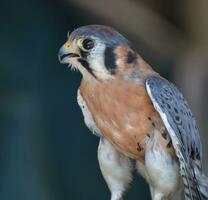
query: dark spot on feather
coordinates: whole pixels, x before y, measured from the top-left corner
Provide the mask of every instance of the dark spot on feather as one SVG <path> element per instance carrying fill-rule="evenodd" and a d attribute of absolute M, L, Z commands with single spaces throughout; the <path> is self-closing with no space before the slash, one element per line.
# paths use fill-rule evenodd
<path fill-rule="evenodd" d="M 141 152 L 143 149 L 138 141 L 137 146 L 138 144 L 137 149 L 137 151 Z"/>
<path fill-rule="evenodd" d="M 181 139 L 180 137 L 182 144 L 184 144 L 184 139 L 181 135 Z M 183 148 L 184 148 L 184 147 L 183 146 Z"/>
<path fill-rule="evenodd" d="M 198 148 L 195 156 L 197 160 L 200 160 L 201 158 Z"/>
<path fill-rule="evenodd" d="M 181 126 L 183 125 L 183 130 L 184 129 L 185 129 L 184 125 L 182 123 L 182 122 L 181 118 L 177 115 L 176 117 L 175 115 L 175 121 L 177 124 Z"/>
<path fill-rule="evenodd" d="M 170 99 L 171 98 L 166 96 L 165 98 L 167 101 L 170 100 Z"/>
<path fill-rule="evenodd" d="M 162 136 L 166 141 L 167 139 L 167 134 L 168 133 L 164 132 L 163 131 Z"/>
<path fill-rule="evenodd" d="M 129 64 L 133 63 L 133 61 L 134 63 L 136 59 L 136 55 L 131 52 L 128 52 L 127 57 L 126 63 L 127 62 Z"/>
<path fill-rule="evenodd" d="M 81 65 L 92 75 L 96 78 L 96 77 L 93 71 L 90 67 L 87 61 L 86 61 L 82 59 L 78 59 L 78 63 L 79 61 Z"/>
<path fill-rule="evenodd" d="M 192 116 L 192 114 L 190 110 L 188 113 L 189 116 Z"/>
<path fill-rule="evenodd" d="M 176 121 L 180 121 L 180 117 L 178 116 L 175 117 Z"/>
<path fill-rule="evenodd" d="M 171 139 L 167 145 L 167 148 L 170 148 L 172 146 L 172 142 Z"/>
<path fill-rule="evenodd" d="M 147 117 L 149 118 L 147 119 L 151 121 L 151 117 Z"/>
<path fill-rule="evenodd" d="M 183 110 L 181 108 L 180 111 L 182 114 L 185 114 Z"/>
<path fill-rule="evenodd" d="M 167 94 L 169 91 L 167 88 L 168 87 L 165 87 L 164 90 Z"/>
<path fill-rule="evenodd" d="M 194 193 L 193 196 L 194 197 L 196 197 L 193 199 L 198 199 L 198 194 Z M 196 189 L 192 184 L 191 189 L 191 190 L 195 192 L 196 190 Z"/>
<path fill-rule="evenodd" d="M 177 114 L 178 113 L 178 109 L 176 108 L 174 108 L 174 110 Z"/>
<path fill-rule="evenodd" d="M 185 189 L 184 193 L 187 198 L 191 198 L 190 197 L 189 191 L 186 191 Z"/>
<path fill-rule="evenodd" d="M 140 152 L 142 151 L 142 149 L 138 147 L 137 146 L 137 151 Z"/>
<path fill-rule="evenodd" d="M 106 69 L 112 74 L 115 74 L 116 66 L 116 54 L 114 52 L 114 48 L 110 47 L 106 47 L 104 54 L 104 61 Z"/>
<path fill-rule="evenodd" d="M 195 153 L 192 147 L 191 149 L 190 156 L 194 161 L 195 157 Z"/>
<path fill-rule="evenodd" d="M 189 131 L 191 131 L 191 125 L 189 124 L 188 123 Z"/>
<path fill-rule="evenodd" d="M 170 104 L 167 104 L 168 109 L 172 109 L 171 108 Z"/>
<path fill-rule="evenodd" d="M 152 121 L 152 126 L 155 127 L 155 123 L 153 122 Z"/>

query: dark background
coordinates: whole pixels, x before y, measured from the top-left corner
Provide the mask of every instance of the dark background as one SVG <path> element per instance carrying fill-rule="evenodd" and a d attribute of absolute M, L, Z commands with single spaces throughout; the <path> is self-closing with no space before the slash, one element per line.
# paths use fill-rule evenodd
<path fill-rule="evenodd" d="M 94 0 L 89 1 L 77 0 L 66 1 L 62 0 L 19 0 L 9 1 L 3 0 L 0 4 L 0 93 L 0 200 L 63 200 L 70 199 L 80 200 L 93 199 L 105 200 L 110 198 L 110 194 L 100 172 L 97 160 L 97 153 L 98 139 L 90 133 L 83 123 L 83 118 L 76 100 L 76 93 L 81 77 L 79 73 L 72 72 L 65 66 L 58 64 L 57 53 L 61 45 L 65 42 L 67 32 L 85 24 L 103 24 L 112 26 L 122 33 L 137 46 L 139 52 L 153 67 L 157 71 L 167 78 L 176 83 L 186 96 L 199 124 L 201 135 L 204 145 L 204 158 L 205 168 L 207 173 L 207 145 L 207 121 L 208 113 L 207 99 L 208 92 L 206 87 L 208 75 L 208 50 L 207 27 L 208 15 L 206 10 L 208 2 L 204 0 L 195 1 L 191 0 L 139 0 L 104 1 Z M 127 194 L 125 199 L 150 199 L 147 184 L 136 174 L 131 188 Z"/>

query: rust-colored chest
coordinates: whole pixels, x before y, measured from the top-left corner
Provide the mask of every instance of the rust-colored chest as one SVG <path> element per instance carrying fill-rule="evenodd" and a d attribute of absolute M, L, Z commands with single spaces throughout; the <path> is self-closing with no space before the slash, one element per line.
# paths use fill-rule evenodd
<path fill-rule="evenodd" d="M 112 143 L 117 149 L 130 157 L 138 159 L 144 159 L 145 140 L 148 134 L 151 134 L 155 128 L 160 129 L 162 125 L 162 123 L 158 114 L 155 110 L 150 100 L 146 91 L 144 83 L 138 82 L 137 84 L 127 83 L 125 81 L 117 80 L 93 83 L 83 80 L 82 81 L 80 87 L 80 94 L 85 101 L 89 110 L 91 113 L 96 125 L 99 129 L 104 137 Z"/>

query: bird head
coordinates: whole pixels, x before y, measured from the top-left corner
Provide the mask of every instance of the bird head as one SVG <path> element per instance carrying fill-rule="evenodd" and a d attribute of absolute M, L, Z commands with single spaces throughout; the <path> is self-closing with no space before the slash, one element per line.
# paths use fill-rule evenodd
<path fill-rule="evenodd" d="M 83 76 L 93 76 L 94 78 L 105 79 L 111 78 L 115 75 L 118 68 L 120 62 L 119 58 L 123 59 L 126 58 L 125 62 L 126 61 L 132 62 L 136 54 L 133 50 L 129 41 L 122 35 L 112 28 L 106 26 L 100 25 L 87 25 L 79 28 L 75 30 L 70 34 L 68 36 L 66 43 L 61 47 L 58 55 L 60 62 L 64 64 L 69 64 L 73 68 L 77 69 L 81 72 Z"/>

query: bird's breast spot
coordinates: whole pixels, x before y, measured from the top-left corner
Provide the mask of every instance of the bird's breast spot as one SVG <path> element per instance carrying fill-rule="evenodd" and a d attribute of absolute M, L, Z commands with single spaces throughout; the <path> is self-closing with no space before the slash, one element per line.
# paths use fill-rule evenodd
<path fill-rule="evenodd" d="M 78 104 L 80 107 L 82 111 L 84 117 L 84 121 L 86 125 L 90 130 L 94 134 L 98 136 L 101 136 L 102 135 L 101 132 L 96 125 L 91 113 L 88 108 L 85 101 L 84 100 L 80 93 L 80 90 L 78 90 L 77 94 L 77 98 Z"/>

